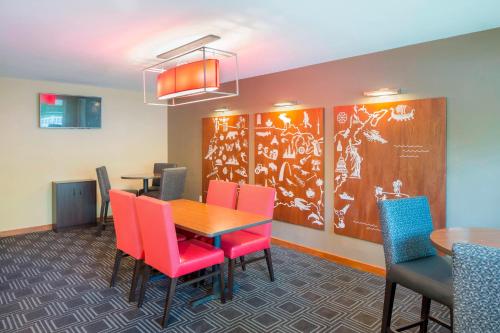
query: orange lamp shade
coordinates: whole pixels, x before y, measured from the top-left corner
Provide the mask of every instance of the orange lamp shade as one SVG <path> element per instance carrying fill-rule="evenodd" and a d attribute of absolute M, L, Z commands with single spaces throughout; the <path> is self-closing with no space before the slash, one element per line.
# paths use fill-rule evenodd
<path fill-rule="evenodd" d="M 218 89 L 220 85 L 219 70 L 219 60 L 215 59 L 205 59 L 171 68 L 158 75 L 157 80 L 157 98 L 161 100 L 169 99 L 208 91 L 213 91 Z"/>

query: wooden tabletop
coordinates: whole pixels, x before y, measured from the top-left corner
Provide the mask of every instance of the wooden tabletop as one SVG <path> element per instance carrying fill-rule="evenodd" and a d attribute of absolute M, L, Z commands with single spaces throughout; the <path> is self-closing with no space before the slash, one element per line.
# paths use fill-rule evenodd
<path fill-rule="evenodd" d="M 158 175 L 151 174 L 147 173 L 149 174 L 136 174 L 124 175 L 120 177 L 123 179 L 149 179 L 160 178 L 160 176 Z"/>
<path fill-rule="evenodd" d="M 208 237 L 213 237 L 254 226 L 272 222 L 268 217 L 213 205 L 209 205 L 195 201 L 181 199 L 177 200 L 167 201 L 171 204 L 174 221 L 177 227 L 189 231 Z"/>
<path fill-rule="evenodd" d="M 500 229 L 486 228 L 449 228 L 445 229 L 439 229 L 432 232 L 430 238 L 433 245 L 440 251 L 450 255 L 452 254 L 452 247 L 454 243 L 468 243 L 500 248 Z"/>

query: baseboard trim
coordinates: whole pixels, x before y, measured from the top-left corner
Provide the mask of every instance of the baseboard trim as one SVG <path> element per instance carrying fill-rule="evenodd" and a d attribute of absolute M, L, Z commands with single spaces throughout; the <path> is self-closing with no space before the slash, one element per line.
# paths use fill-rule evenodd
<path fill-rule="evenodd" d="M 37 232 L 40 232 L 52 230 L 52 224 L 47 224 L 49 225 L 43 225 L 32 227 L 23 228 L 11 230 L 4 231 L 0 231 L 0 238 L 5 237 L 20 235 Z"/>
<path fill-rule="evenodd" d="M 384 268 L 341 256 L 330 253 L 317 249 L 305 246 L 292 242 L 281 239 L 272 236 L 272 244 L 291 249 L 328 260 L 339 264 L 370 273 L 380 276 L 385 277 L 386 272 Z"/>

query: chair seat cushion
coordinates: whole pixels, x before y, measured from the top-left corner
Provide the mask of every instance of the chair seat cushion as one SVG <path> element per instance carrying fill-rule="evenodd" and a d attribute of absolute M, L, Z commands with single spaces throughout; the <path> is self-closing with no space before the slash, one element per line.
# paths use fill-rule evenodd
<path fill-rule="evenodd" d="M 219 264 L 224 262 L 224 254 L 222 250 L 205 243 L 192 239 L 184 241 L 178 243 L 180 259 L 180 265 L 178 270 L 174 277 L 178 277 L 206 268 Z"/>
<path fill-rule="evenodd" d="M 452 291 L 452 271 L 450 262 L 445 257 L 437 256 L 431 256 L 402 263 L 391 265 L 387 276 L 388 280 L 395 282 L 418 293 L 447 306 L 451 307 L 453 298 Z"/>
<path fill-rule="evenodd" d="M 232 259 L 242 256 L 248 255 L 248 254 L 266 249 L 270 247 L 270 238 L 242 230 L 234 232 L 221 236 L 221 248 L 223 249 L 225 257 Z"/>

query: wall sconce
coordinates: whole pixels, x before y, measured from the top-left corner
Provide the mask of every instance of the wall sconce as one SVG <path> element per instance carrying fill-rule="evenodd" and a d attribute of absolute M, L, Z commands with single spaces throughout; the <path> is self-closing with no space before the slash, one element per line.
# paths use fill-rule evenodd
<path fill-rule="evenodd" d="M 367 97 L 376 97 L 393 95 L 397 95 L 401 93 L 401 89 L 399 88 L 380 88 L 380 89 L 372 91 L 369 91 L 363 92 L 363 95 Z"/>
<path fill-rule="evenodd" d="M 283 102 L 278 102 L 274 104 L 273 103 L 273 107 L 280 108 L 285 108 L 294 106 L 298 104 L 298 102 L 296 101 L 281 101 Z"/>
<path fill-rule="evenodd" d="M 223 114 L 230 111 L 231 110 L 227 107 L 222 107 L 212 110 L 216 113 L 221 113 Z"/>

